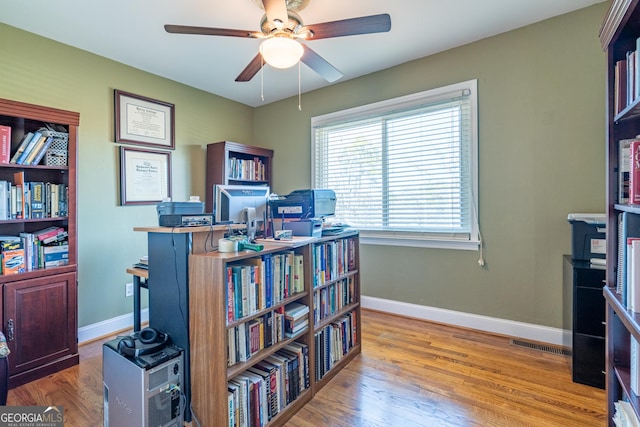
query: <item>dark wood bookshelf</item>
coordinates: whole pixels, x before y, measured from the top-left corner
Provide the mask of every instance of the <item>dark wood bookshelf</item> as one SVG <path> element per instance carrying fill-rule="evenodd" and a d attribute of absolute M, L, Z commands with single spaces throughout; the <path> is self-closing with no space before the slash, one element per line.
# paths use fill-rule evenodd
<path fill-rule="evenodd" d="M 2 274 L 0 298 L 4 309 L 0 311 L 3 331 L 7 336 L 8 344 L 11 354 L 9 358 L 10 387 L 17 386 L 77 364 L 79 360 L 77 344 L 77 208 L 76 193 L 77 144 L 79 121 L 79 113 L 11 100 L 0 99 L 0 124 L 11 127 L 11 157 L 16 152 L 23 136 L 49 124 L 62 126 L 68 135 L 66 154 L 66 165 L 47 165 L 43 158 L 41 165 L 0 164 L 0 179 L 14 183 L 13 173 L 24 171 L 25 182 L 39 181 L 65 185 L 67 189 L 67 216 L 2 220 L 0 224 L 0 234 L 17 236 L 21 233 L 31 233 L 54 225 L 64 228 L 68 235 L 68 264 L 56 267 L 35 269 L 16 274 Z"/>
<path fill-rule="evenodd" d="M 274 152 L 270 149 L 238 143 L 230 141 L 222 141 L 218 142 L 207 144 L 206 182 L 205 191 L 205 208 L 206 212 L 213 212 L 214 196 L 213 192 L 215 184 L 231 185 L 268 185 L 271 189 L 272 185 L 272 160 Z M 263 165 L 264 171 L 264 179 L 249 179 L 232 176 L 230 162 L 232 158 L 247 160 L 252 160 L 256 159 Z"/>
<path fill-rule="evenodd" d="M 599 34 L 602 47 L 606 54 L 606 76 L 607 146 L 606 201 L 607 208 L 606 283 L 603 292 L 606 304 L 606 383 L 608 410 L 608 426 L 614 426 L 615 403 L 621 400 L 629 400 L 637 416 L 640 412 L 638 396 L 631 390 L 630 364 L 631 336 L 640 340 L 640 315 L 627 309 L 621 295 L 617 294 L 618 283 L 618 268 L 627 268 L 623 260 L 618 260 L 618 243 L 626 240 L 626 236 L 619 235 L 618 223 L 622 215 L 640 215 L 640 206 L 619 203 L 618 186 L 619 146 L 620 140 L 634 138 L 640 133 L 640 97 L 629 101 L 629 97 L 620 89 L 632 86 L 629 79 L 622 81 L 616 76 L 616 64 L 627 59 L 627 53 L 633 51 L 640 52 L 637 48 L 640 35 L 640 0 L 613 0 L 605 17 Z M 640 230 L 628 230 L 630 236 L 640 235 Z M 635 83 L 640 86 L 640 80 Z M 625 73 L 618 73 L 619 77 Z M 619 99 L 627 101 L 623 103 Z"/>

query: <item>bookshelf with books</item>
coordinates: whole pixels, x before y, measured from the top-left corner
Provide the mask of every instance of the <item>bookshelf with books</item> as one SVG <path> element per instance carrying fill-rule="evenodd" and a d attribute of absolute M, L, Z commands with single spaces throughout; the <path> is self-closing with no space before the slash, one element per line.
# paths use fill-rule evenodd
<path fill-rule="evenodd" d="M 2 329 L 7 337 L 11 355 L 9 359 L 10 388 L 76 364 L 79 360 L 77 349 L 77 255 L 76 232 L 76 158 L 79 113 L 8 100 L 0 99 L 0 242 L 0 258 L 4 257 L 0 274 L 2 290 L 0 296 L 3 302 Z M 41 310 L 45 304 L 49 310 Z M 47 336 L 43 343 L 42 336 Z"/>
<path fill-rule="evenodd" d="M 359 260 L 359 236 L 355 234 L 332 238 L 325 238 L 312 244 L 313 280 L 313 301 L 315 368 L 315 383 L 320 388 L 360 351 L 360 305 Z"/>
<path fill-rule="evenodd" d="M 207 145 L 206 184 L 205 211 L 212 212 L 213 206 L 213 189 L 216 184 L 257 185 L 268 185 L 271 189 L 271 178 L 273 150 L 229 141 L 214 142 Z"/>
<path fill-rule="evenodd" d="M 344 237 L 330 237 L 297 244 L 265 243 L 262 251 L 225 253 L 213 252 L 192 254 L 189 258 L 189 283 L 191 402 L 193 413 L 203 425 L 229 425 L 230 419 L 241 418 L 249 426 L 281 426 L 311 399 L 329 379 L 360 352 L 360 339 L 338 358 L 337 350 L 321 353 L 315 335 L 326 334 L 331 344 L 337 343 L 338 329 L 359 331 L 358 237 L 356 232 Z M 316 322 L 314 318 L 315 271 L 313 251 L 340 240 L 339 245 L 348 247 L 352 254 L 350 270 L 338 274 L 317 287 L 317 291 L 344 288 L 340 283 L 352 283 L 348 302 Z M 315 373 L 318 366 L 325 366 L 317 357 L 329 357 L 333 364 L 321 380 Z M 353 328 L 345 323 L 350 314 L 357 326 Z"/>

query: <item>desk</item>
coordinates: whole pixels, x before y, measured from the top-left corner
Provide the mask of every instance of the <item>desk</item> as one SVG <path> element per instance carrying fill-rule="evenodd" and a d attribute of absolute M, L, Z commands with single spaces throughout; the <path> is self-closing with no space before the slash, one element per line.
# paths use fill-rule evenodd
<path fill-rule="evenodd" d="M 148 288 L 149 316 L 149 326 L 168 334 L 172 343 L 184 350 L 184 369 L 185 381 L 182 388 L 186 398 L 185 421 L 191 423 L 191 396 L 189 306 L 189 255 L 194 254 L 211 252 L 217 249 L 218 240 L 231 230 L 242 230 L 247 227 L 241 224 L 187 227 L 135 227 L 134 231 L 147 233 L 148 260 L 149 270 L 143 273 L 154 276 L 152 288 Z"/>
<path fill-rule="evenodd" d="M 126 269 L 126 272 L 133 275 L 133 309 L 134 323 L 133 328 L 134 332 L 139 332 L 141 328 L 141 324 L 140 313 L 141 309 L 140 294 L 140 288 L 148 289 L 148 282 L 149 274 L 148 270 L 140 268 L 133 267 Z"/>

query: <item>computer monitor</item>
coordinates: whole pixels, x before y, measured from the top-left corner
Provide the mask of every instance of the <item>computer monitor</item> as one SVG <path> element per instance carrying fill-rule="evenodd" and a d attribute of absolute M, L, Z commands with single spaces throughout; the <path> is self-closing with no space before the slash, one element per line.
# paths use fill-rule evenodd
<path fill-rule="evenodd" d="M 236 223 L 246 223 L 246 217 L 243 213 L 245 208 L 255 208 L 255 219 L 259 224 L 263 223 L 266 214 L 267 204 L 270 192 L 269 186 L 247 185 L 230 185 L 214 185 L 214 201 L 215 221 L 219 223 L 229 221 Z"/>

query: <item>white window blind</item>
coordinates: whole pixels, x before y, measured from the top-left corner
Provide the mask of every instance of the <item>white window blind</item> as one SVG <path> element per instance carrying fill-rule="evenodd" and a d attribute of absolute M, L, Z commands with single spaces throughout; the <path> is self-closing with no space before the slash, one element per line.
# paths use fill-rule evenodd
<path fill-rule="evenodd" d="M 333 189 L 337 195 L 336 214 L 337 219 L 360 229 L 364 238 L 395 240 L 414 246 L 425 246 L 424 241 L 448 242 L 461 242 L 478 243 L 478 233 L 475 198 L 477 186 L 477 84 L 475 80 L 353 109 L 312 118 L 313 164 L 312 181 L 315 187 Z"/>

